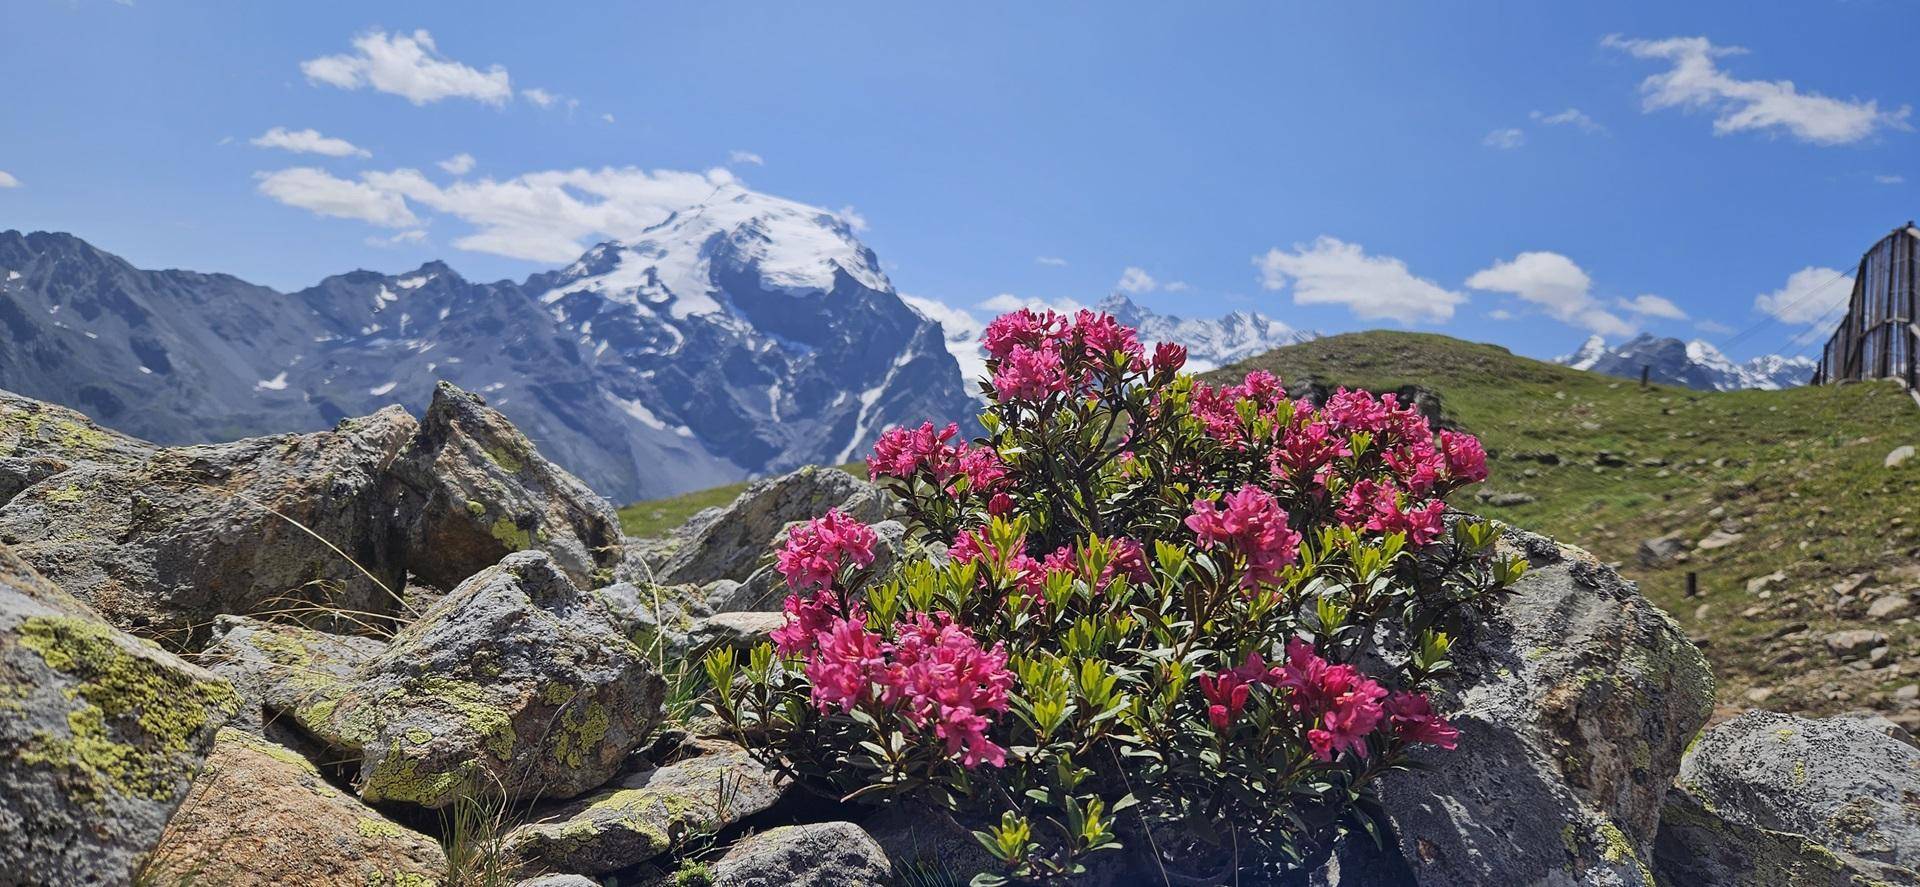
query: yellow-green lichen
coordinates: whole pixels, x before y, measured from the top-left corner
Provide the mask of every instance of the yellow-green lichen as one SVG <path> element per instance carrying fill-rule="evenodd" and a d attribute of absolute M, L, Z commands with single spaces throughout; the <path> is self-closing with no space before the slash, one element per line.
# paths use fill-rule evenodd
<path fill-rule="evenodd" d="M 86 499 L 88 494 L 86 490 L 73 483 L 69 483 L 59 488 L 48 492 L 45 496 L 46 500 L 53 503 L 66 504 L 77 502 Z"/>
<path fill-rule="evenodd" d="M 509 474 L 517 474 L 523 470 L 525 461 L 506 446 L 484 448 L 487 458 Z"/>
<path fill-rule="evenodd" d="M 365 774 L 361 792 L 362 798 L 370 802 L 393 801 L 413 803 L 425 806 L 437 806 L 473 784 L 474 760 L 464 761 L 451 772 L 421 771 L 419 762 L 402 754 L 389 754 Z"/>
<path fill-rule="evenodd" d="M 307 758 L 283 746 L 242 730 L 226 727 L 222 727 L 216 735 L 216 743 L 239 745 L 251 751 L 296 768 L 310 775 L 319 776 L 319 771 Z"/>
<path fill-rule="evenodd" d="M 532 533 L 518 526 L 518 524 L 508 517 L 503 515 L 495 520 L 490 528 L 490 535 L 512 550 L 523 550 L 531 547 L 533 539 Z"/>
<path fill-rule="evenodd" d="M 371 839 L 383 838 L 400 839 L 407 837 L 407 831 L 401 827 L 387 820 L 364 816 L 357 818 L 355 825 L 356 831 L 363 837 Z"/>
<path fill-rule="evenodd" d="M 576 706 L 563 713 L 553 739 L 553 755 L 556 760 L 571 768 L 578 769 L 585 765 L 588 758 L 599 746 L 608 731 L 610 720 L 606 709 L 599 701 L 591 701 L 583 708 Z"/>
<path fill-rule="evenodd" d="M 411 686 L 414 693 L 435 700 L 459 713 L 462 717 L 468 730 L 482 741 L 483 747 L 497 759 L 503 762 L 511 759 L 517 740 L 511 718 L 507 711 L 488 701 L 485 689 L 471 682 L 424 676 Z"/>
<path fill-rule="evenodd" d="M 68 712 L 66 734 L 44 729 L 29 740 L 19 754 L 22 761 L 59 768 L 74 776 L 75 795 L 98 801 L 110 795 L 131 795 L 159 800 L 174 797 L 197 764 L 199 738 L 240 709 L 239 697 L 224 681 L 204 680 L 122 646 L 109 627 L 84 618 L 34 615 L 18 626 L 19 645 L 38 654 L 47 667 L 76 679 L 64 694 L 76 706 Z"/>
<path fill-rule="evenodd" d="M 486 505 L 478 500 L 469 500 L 465 503 L 465 507 L 468 513 L 477 517 L 486 515 L 487 509 Z"/>

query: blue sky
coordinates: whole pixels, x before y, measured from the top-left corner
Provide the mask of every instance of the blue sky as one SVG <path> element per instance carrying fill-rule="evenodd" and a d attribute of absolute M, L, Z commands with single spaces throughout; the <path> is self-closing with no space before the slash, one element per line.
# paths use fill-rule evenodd
<path fill-rule="evenodd" d="M 716 175 L 854 217 L 900 290 L 984 314 L 1007 299 L 1091 303 L 1120 287 L 1157 310 L 1198 316 L 1251 307 L 1300 328 L 1335 331 L 1387 326 L 1440 331 L 1542 357 L 1570 350 L 1592 331 L 1616 341 L 1637 329 L 1735 344 L 1733 356 L 1800 349 L 1845 293 L 1844 273 L 1873 240 L 1917 212 L 1920 80 L 1912 74 L 1920 5 L 1889 0 L 1819 4 L 1078 4 L 580 4 L 202 3 L 6 0 L 0 11 L 0 78 L 12 86 L 0 120 L 0 228 L 69 230 L 142 266 L 221 271 L 289 290 L 359 266 L 395 272 L 441 257 L 473 279 L 515 278 L 566 262 L 565 251 L 617 233 L 621 201 L 665 201 Z M 556 206 L 557 182 L 576 169 L 605 188 Z"/>

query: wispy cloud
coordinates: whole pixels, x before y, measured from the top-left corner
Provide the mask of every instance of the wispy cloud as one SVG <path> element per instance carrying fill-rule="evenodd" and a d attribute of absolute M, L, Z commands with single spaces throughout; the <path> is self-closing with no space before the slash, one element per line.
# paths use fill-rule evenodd
<path fill-rule="evenodd" d="M 463 175 L 472 170 L 476 164 L 475 158 L 470 154 L 464 152 L 438 162 L 436 165 L 443 170 L 453 175 Z"/>
<path fill-rule="evenodd" d="M 1630 39 L 1616 34 L 1605 37 L 1601 44 L 1639 58 L 1670 62 L 1671 69 L 1648 77 L 1641 83 L 1644 109 L 1649 112 L 1672 108 L 1708 110 L 1715 115 L 1713 127 L 1717 135 L 1748 131 L 1768 132 L 1783 131 L 1800 140 L 1821 146 L 1856 143 L 1883 129 L 1907 130 L 1911 109 L 1907 106 L 1884 112 L 1874 100 L 1838 99 L 1812 92 L 1801 92 L 1792 81 L 1740 80 L 1720 69 L 1718 60 L 1748 51 L 1736 46 L 1717 46 L 1704 37 L 1676 37 L 1658 40 Z"/>
<path fill-rule="evenodd" d="M 311 128 L 294 131 L 281 127 L 274 127 L 261 135 L 248 140 L 250 144 L 257 147 L 279 149 L 297 153 L 310 153 L 333 157 L 355 156 L 364 158 L 371 157 L 371 152 L 356 146 L 347 140 L 326 136 Z"/>
<path fill-rule="evenodd" d="M 866 231 L 869 226 L 868 220 L 853 205 L 845 205 L 833 214 L 844 223 L 848 228 L 857 233 Z"/>
<path fill-rule="evenodd" d="M 1565 255 L 1544 251 L 1522 252 L 1511 260 L 1501 261 L 1472 275 L 1466 282 L 1467 287 L 1477 290 L 1506 293 L 1538 306 L 1555 319 L 1607 336 L 1630 334 L 1636 330 L 1634 326 L 1601 306 L 1591 295 L 1591 277 Z"/>
<path fill-rule="evenodd" d="M 1115 287 L 1120 292 L 1137 295 L 1156 291 L 1175 292 L 1182 292 L 1189 289 L 1189 285 L 1182 281 L 1164 281 L 1157 279 L 1141 267 L 1130 266 L 1125 268 Z"/>
<path fill-rule="evenodd" d="M 1899 174 L 1877 174 L 1872 177 L 1876 183 L 1886 185 L 1894 185 L 1903 184 L 1906 180 L 1904 176 Z"/>
<path fill-rule="evenodd" d="M 1844 272 L 1826 267 L 1809 266 L 1790 274 L 1782 288 L 1755 296 L 1755 308 L 1785 323 L 1792 324 L 1811 324 L 1834 319 L 1849 301 L 1853 286 L 1852 277 Z"/>
<path fill-rule="evenodd" d="M 258 192 L 280 202 L 332 217 L 354 219 L 389 228 L 411 227 L 420 223 L 400 195 L 366 183 L 337 178 L 323 170 L 308 166 L 256 174 Z"/>
<path fill-rule="evenodd" d="M 1687 313 L 1671 301 L 1661 296 L 1650 294 L 1643 294 L 1631 299 L 1616 299 L 1616 306 L 1636 315 L 1675 320 L 1684 320 L 1688 318 Z"/>
<path fill-rule="evenodd" d="M 605 123 L 612 124 L 616 122 L 615 115 L 610 112 L 604 112 L 600 115 L 600 119 Z"/>
<path fill-rule="evenodd" d="M 1063 258 L 1055 256 L 1037 256 L 1034 260 L 1036 264 L 1055 267 L 1064 267 L 1068 265 L 1068 261 Z"/>
<path fill-rule="evenodd" d="M 1391 256 L 1368 256 L 1361 246 L 1323 235 L 1310 244 L 1295 244 L 1290 252 L 1276 247 L 1253 259 L 1260 271 L 1262 287 L 1275 291 L 1291 288 L 1295 305 L 1342 305 L 1362 320 L 1393 320 L 1407 325 L 1420 321 L 1443 322 L 1449 320 L 1467 296 L 1412 274 L 1403 261 Z"/>
<path fill-rule="evenodd" d="M 1530 113 L 1529 118 L 1543 125 L 1554 126 L 1571 126 L 1583 132 L 1598 134 L 1607 133 L 1607 128 L 1577 108 L 1570 107 L 1558 112 L 1550 113 L 1537 110 Z"/>
<path fill-rule="evenodd" d="M 353 38 L 354 52 L 320 57 L 302 62 L 300 68 L 310 82 L 352 90 L 366 88 L 403 97 L 418 106 L 451 98 L 465 98 L 499 106 L 511 100 L 513 93 L 507 69 L 496 64 L 483 71 L 440 55 L 430 33 L 422 29 L 409 34 L 392 34 L 376 29 Z"/>
<path fill-rule="evenodd" d="M 401 231 L 389 237 L 369 236 L 364 239 L 365 244 L 378 248 L 387 248 L 405 245 L 416 245 L 424 242 L 426 238 L 426 231 L 418 229 Z"/>
<path fill-rule="evenodd" d="M 1482 144 L 1488 147 L 1504 150 L 1512 150 L 1523 146 L 1526 141 L 1525 133 L 1517 128 L 1504 128 L 1491 131 L 1482 139 Z"/>
<path fill-rule="evenodd" d="M 3 170 L 0 170 L 0 188 L 16 188 L 21 186 L 21 182 L 13 175 Z"/>
<path fill-rule="evenodd" d="M 1733 333 L 1735 329 L 1729 325 L 1710 319 L 1699 319 L 1694 322 L 1694 327 L 1701 332 L 1713 335 L 1725 335 Z"/>
<path fill-rule="evenodd" d="M 737 149 L 729 152 L 729 163 L 735 165 L 743 165 L 764 166 L 764 158 L 757 153 Z"/>

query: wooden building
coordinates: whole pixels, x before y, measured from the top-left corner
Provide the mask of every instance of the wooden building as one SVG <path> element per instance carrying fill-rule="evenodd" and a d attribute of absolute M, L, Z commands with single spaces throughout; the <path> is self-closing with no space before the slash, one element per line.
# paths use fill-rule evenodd
<path fill-rule="evenodd" d="M 1920 230 L 1911 221 L 1887 235 L 1866 252 L 1858 267 L 1846 314 L 1824 349 L 1813 382 L 1820 385 L 1859 379 L 1892 378 L 1901 380 L 1911 391 L 1920 391 Z"/>

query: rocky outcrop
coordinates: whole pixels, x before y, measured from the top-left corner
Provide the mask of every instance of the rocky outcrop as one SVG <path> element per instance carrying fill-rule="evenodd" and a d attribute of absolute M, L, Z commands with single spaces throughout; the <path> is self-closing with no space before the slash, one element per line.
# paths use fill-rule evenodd
<path fill-rule="evenodd" d="M 697 755 L 626 776 L 606 790 L 549 811 L 538 820 L 514 829 L 505 838 L 507 849 L 530 869 L 600 874 L 635 866 L 678 848 L 696 837 L 710 835 L 746 817 L 766 810 L 783 797 L 789 787 L 736 746 L 715 740 L 696 743 Z"/>
<path fill-rule="evenodd" d="M 1415 754 L 1419 768 L 1383 777 L 1380 796 L 1396 827 L 1400 851 L 1421 885 L 1486 884 L 1652 884 L 1650 857 L 1665 789 L 1678 769 L 1682 749 L 1711 711 L 1714 684 L 1706 663 L 1675 623 L 1611 570 L 1585 552 L 1530 533 L 1508 530 L 1501 541 L 1502 550 L 1523 554 L 1532 566 L 1492 623 L 1456 643 L 1452 656 L 1459 668 L 1437 699 L 1461 734 L 1456 753 L 1427 749 Z"/>
<path fill-rule="evenodd" d="M 99 426 L 86 416 L 69 409 L 0 391 L 0 505 L 24 489 L 83 462 L 122 464 L 144 458 L 154 446 Z"/>
<path fill-rule="evenodd" d="M 864 523 L 881 521 L 886 511 L 885 493 L 868 483 L 837 469 L 806 467 L 781 477 L 755 482 L 724 508 L 700 513 L 653 552 L 658 559 L 651 581 L 663 584 L 704 584 L 724 579 L 746 582 L 767 563 L 772 542 L 788 524 L 813 518 L 836 506 Z"/>
<path fill-rule="evenodd" d="M 610 572 L 619 557 L 617 521 L 609 505 L 534 453 L 531 444 L 478 398 L 442 384 L 423 423 L 394 406 L 366 418 L 344 420 L 331 431 L 138 453 L 126 443 L 99 446 L 123 459 L 79 462 L 37 481 L 0 508 L 0 540 L 118 626 L 185 647 L 198 647 L 215 616 L 284 613 L 341 633 L 364 632 L 368 623 L 407 617 L 400 593 L 410 572 L 434 587 L 448 588 L 516 549 L 543 549 L 573 579 L 586 585 Z"/>
<path fill-rule="evenodd" d="M 325 781 L 313 764 L 293 751 L 243 731 L 222 729 L 202 772 L 153 853 L 147 872 L 153 883 L 217 884 L 226 887 L 265 887 L 296 884 L 314 887 L 365 887 L 369 885 L 437 885 L 448 869 L 445 855 L 437 841 L 399 825 Z"/>
<path fill-rule="evenodd" d="M 447 589 L 515 550 L 538 549 L 549 553 L 554 564 L 581 587 L 604 584 L 620 554 L 619 521 L 612 507 L 573 476 L 544 459 L 529 440 L 479 396 L 440 382 L 419 429 L 393 473 L 399 483 L 394 498 L 407 544 L 409 570 L 427 584 Z"/>
<path fill-rule="evenodd" d="M 577 589 L 547 553 L 518 552 L 467 580 L 393 640 L 381 654 L 356 673 L 346 692 L 296 707 L 293 714 L 305 730 L 362 759 L 356 785 L 363 799 L 439 808 L 465 795 L 497 795 L 518 801 L 572 797 L 605 783 L 660 720 L 665 686 L 638 649 L 617 631 L 600 599 Z"/>
<path fill-rule="evenodd" d="M 325 700 L 341 698 L 355 682 L 357 673 L 385 649 L 385 643 L 372 638 L 329 634 L 298 626 L 267 623 L 245 617 L 221 616 L 215 622 L 212 642 L 197 656 L 197 663 L 231 682 L 246 703 L 237 723 L 260 733 L 265 719 L 294 713 Z"/>
<path fill-rule="evenodd" d="M 713 887 L 886 887 L 893 882 L 889 860 L 879 845 L 856 825 L 846 822 L 831 822 L 781 827 L 747 837 L 733 846 L 713 867 Z"/>
<path fill-rule="evenodd" d="M 1705 732 L 1684 759 L 1676 786 L 1668 795 L 1655 856 L 1662 876 L 1671 884 L 1722 885 L 1920 883 L 1920 750 L 1890 735 L 1868 718 L 1813 719 L 1753 710 Z"/>
<path fill-rule="evenodd" d="M 7 548 L 0 545 L 0 880 L 8 883 L 127 884 L 184 796 L 219 728 L 240 706 L 234 690 L 216 676 L 110 627 L 93 612 L 42 577 Z"/>

